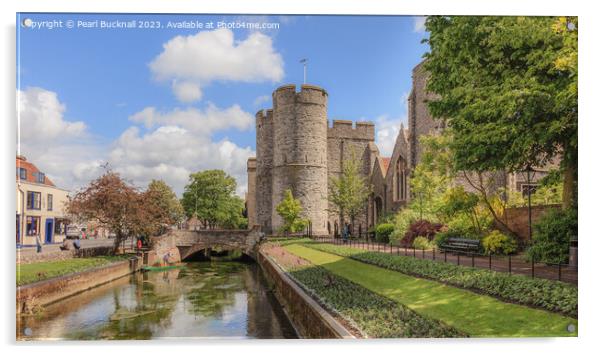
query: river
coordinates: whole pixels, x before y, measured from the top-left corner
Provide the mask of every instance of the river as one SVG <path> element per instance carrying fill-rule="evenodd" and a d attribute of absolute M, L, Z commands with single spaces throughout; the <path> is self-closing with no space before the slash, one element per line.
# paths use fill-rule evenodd
<path fill-rule="evenodd" d="M 17 317 L 17 336 L 19 340 L 42 340 L 151 339 L 220 338 L 232 339 L 241 338 L 297 338 L 295 331 L 274 296 L 269 290 L 260 269 L 256 264 L 231 261 L 189 262 L 180 269 L 139 273 L 124 277 L 47 306 L 39 314 Z"/>

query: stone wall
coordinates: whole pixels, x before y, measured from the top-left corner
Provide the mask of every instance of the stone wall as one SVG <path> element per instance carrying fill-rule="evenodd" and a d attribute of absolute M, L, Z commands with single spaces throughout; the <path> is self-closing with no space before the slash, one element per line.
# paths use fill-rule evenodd
<path fill-rule="evenodd" d="M 256 177 L 255 190 L 251 189 L 254 185 L 250 185 L 247 193 L 255 195 L 256 211 L 256 223 L 261 226 L 265 232 L 270 233 L 272 229 L 272 213 L 273 205 L 272 201 L 273 171 L 273 148 L 274 144 L 273 133 L 273 110 L 270 109 L 266 111 L 262 110 L 256 113 Z"/>
<path fill-rule="evenodd" d="M 246 210 L 248 221 L 248 227 L 249 229 L 256 225 L 260 225 L 257 220 L 256 199 L 256 180 L 257 182 L 256 173 L 257 162 L 255 158 L 249 158 L 247 162 L 248 184 L 248 191 L 245 196 Z"/>
<path fill-rule="evenodd" d="M 517 207 L 513 208 L 506 208 L 502 218 L 512 231 L 513 230 L 518 236 L 519 240 L 523 244 L 528 241 L 529 236 L 528 229 L 529 231 L 528 214 L 528 207 Z M 558 203 L 553 205 L 540 205 L 531 207 L 531 211 L 532 225 L 535 225 L 540 218 L 548 211 L 562 208 Z M 499 228 L 499 224 L 495 226 Z"/>
<path fill-rule="evenodd" d="M 423 69 L 424 61 L 414 68 L 412 74 L 412 90 L 408 99 L 408 107 L 409 135 L 408 140 L 410 147 L 410 157 L 409 155 L 410 168 L 413 170 L 419 162 L 422 152 L 420 144 L 420 137 L 424 135 L 428 135 L 443 129 L 443 122 L 433 119 L 428 109 L 427 100 L 435 98 L 436 96 L 426 92 L 426 86 L 428 78 L 428 73 Z"/>
<path fill-rule="evenodd" d="M 345 161 L 352 160 L 359 160 L 361 174 L 369 183 L 378 150 L 374 144 L 375 132 L 375 128 L 373 122 L 356 122 L 354 126 L 352 121 L 344 120 L 334 120 L 331 127 L 328 128 L 328 184 L 332 180 L 330 179 L 339 177 L 343 169 Z M 356 219 L 355 226 L 356 232 L 360 229 L 364 232 L 370 223 L 368 203 L 366 203 L 366 207 L 363 211 Z M 334 234 L 335 224 L 338 226 L 339 234 L 342 229 L 339 215 L 335 212 L 330 212 L 328 219 L 330 226 L 330 234 Z M 331 204 L 328 207 L 329 210 L 336 210 L 335 206 Z M 350 220 L 344 220 L 344 222 L 350 223 Z"/>
<path fill-rule="evenodd" d="M 281 268 L 260 251 L 257 260 L 264 273 L 265 277 L 273 288 L 274 293 L 279 302 L 283 307 L 289 318 L 302 338 L 320 339 L 333 338 L 355 338 L 352 334 L 339 323 L 323 308 L 307 294 L 292 280 L 280 269 Z"/>
<path fill-rule="evenodd" d="M 141 259 L 133 256 L 131 260 L 117 262 L 104 266 L 73 274 L 50 279 L 17 287 L 16 292 L 16 313 L 29 312 L 38 306 L 44 306 L 73 295 L 129 274 L 139 270 L 142 264 Z"/>

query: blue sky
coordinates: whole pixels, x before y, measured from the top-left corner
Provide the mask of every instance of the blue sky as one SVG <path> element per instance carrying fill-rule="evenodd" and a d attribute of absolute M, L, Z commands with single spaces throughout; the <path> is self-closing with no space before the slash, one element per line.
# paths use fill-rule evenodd
<path fill-rule="evenodd" d="M 99 166 L 106 162 L 137 184 L 143 185 L 153 178 L 164 178 L 180 193 L 191 171 L 207 168 L 222 168 L 237 178 L 241 195 L 246 188 L 245 161 L 255 151 L 254 114 L 258 109 L 271 107 L 270 93 L 281 84 L 302 84 L 303 70 L 299 60 L 308 57 L 308 83 L 324 87 L 329 93 L 329 119 L 372 120 L 377 124 L 377 141 L 383 155 L 389 154 L 400 123 L 407 123 L 407 95 L 411 88 L 411 71 L 428 48 L 420 41 L 426 36 L 420 18 L 397 16 L 286 16 L 87 14 L 21 14 L 17 15 L 18 24 L 29 18 L 33 27 L 17 26 L 18 86 L 22 153 L 39 166 L 60 185 L 68 189 L 77 188 L 99 174 Z M 187 29 L 165 28 L 170 21 L 227 22 L 279 23 L 279 28 L 257 31 L 246 29 Z M 140 29 L 66 28 L 68 20 L 79 21 L 160 21 L 161 29 Z M 63 28 L 49 29 L 45 21 L 62 21 Z"/>

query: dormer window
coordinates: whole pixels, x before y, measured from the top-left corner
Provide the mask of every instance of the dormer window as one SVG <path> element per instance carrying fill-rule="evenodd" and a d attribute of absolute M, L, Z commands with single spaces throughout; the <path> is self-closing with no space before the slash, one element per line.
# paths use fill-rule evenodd
<path fill-rule="evenodd" d="M 18 170 L 19 176 L 20 179 L 25 180 L 27 179 L 27 170 L 24 168 L 20 167 Z"/>
<path fill-rule="evenodd" d="M 45 181 L 45 174 L 41 172 L 34 172 L 33 175 L 37 183 L 42 183 L 42 185 Z"/>

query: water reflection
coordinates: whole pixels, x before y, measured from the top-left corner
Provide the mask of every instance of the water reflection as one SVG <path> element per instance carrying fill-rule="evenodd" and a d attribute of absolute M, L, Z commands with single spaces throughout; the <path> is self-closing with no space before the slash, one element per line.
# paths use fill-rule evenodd
<path fill-rule="evenodd" d="M 17 318 L 17 337 L 22 340 L 33 339 L 149 339 L 196 338 L 296 338 L 294 330 L 275 299 L 268 291 L 260 269 L 254 264 L 234 262 L 195 262 L 186 264 L 185 268 L 159 272 L 138 273 L 129 277 L 125 277 L 49 306 L 41 314 Z M 23 334 L 26 328 L 31 329 L 31 336 Z"/>

